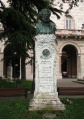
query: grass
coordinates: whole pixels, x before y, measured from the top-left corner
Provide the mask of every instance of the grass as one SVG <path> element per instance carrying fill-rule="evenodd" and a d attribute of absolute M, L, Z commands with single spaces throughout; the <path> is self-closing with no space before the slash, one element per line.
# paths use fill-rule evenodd
<path fill-rule="evenodd" d="M 27 95 L 29 96 L 28 99 L 24 99 L 20 98 L 21 99 L 17 98 L 19 99 L 13 98 L 9 98 L 5 99 L 4 97 L 3 101 L 1 97 L 0 100 L 0 119 L 43 119 L 43 115 L 46 113 L 50 113 L 51 112 L 56 114 L 56 119 L 84 119 L 84 98 L 75 98 L 71 99 L 65 98 L 60 100 L 66 105 L 66 110 L 62 111 L 54 111 L 54 112 L 50 109 L 46 109 L 42 111 L 31 111 L 33 112 L 28 111 L 29 99 L 30 99 L 29 97 L 31 96 Z M 6 80 L 1 80 L 0 78 L 0 88 L 15 88 L 16 86 L 16 81 L 12 82 L 10 82 Z M 32 86 L 32 81 L 21 80 L 21 87 L 24 87 L 29 89 L 30 91 Z"/>
<path fill-rule="evenodd" d="M 45 114 L 48 111 L 31 111 L 33 112 L 28 111 L 29 100 L 27 99 L 7 99 L 5 100 L 0 100 L 0 119 L 42 119 L 44 113 Z M 62 99 L 62 101 L 66 106 L 66 110 L 62 111 L 54 111 L 54 112 L 50 110 L 51 112 L 56 114 L 56 118 L 54 119 L 84 119 L 84 98 L 80 98 L 76 99 L 77 98 L 71 99 L 70 99 L 64 98 L 66 99 Z"/>
<path fill-rule="evenodd" d="M 16 88 L 16 81 L 11 82 L 6 80 L 7 79 L 0 79 L 0 88 Z M 20 80 L 20 84 L 22 88 L 28 88 L 28 90 L 31 90 L 32 86 L 32 81 L 22 80 Z"/>

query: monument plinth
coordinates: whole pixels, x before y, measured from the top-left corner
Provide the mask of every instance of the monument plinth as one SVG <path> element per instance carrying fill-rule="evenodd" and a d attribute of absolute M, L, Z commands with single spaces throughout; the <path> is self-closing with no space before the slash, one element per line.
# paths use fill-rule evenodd
<path fill-rule="evenodd" d="M 39 21 L 36 25 L 36 29 L 35 44 L 35 90 L 33 99 L 30 102 L 29 106 L 29 110 L 41 110 L 47 107 L 51 107 L 54 110 L 64 110 L 65 108 L 64 103 L 63 105 L 58 97 L 57 87 L 56 70 L 56 40 L 55 31 L 56 29 L 55 24 L 54 22 L 50 20 L 50 17 L 51 13 L 49 9 L 44 9 L 39 13 L 40 23 Z"/>
<path fill-rule="evenodd" d="M 65 108 L 64 103 L 63 105 L 58 97 L 57 87 L 56 70 L 56 38 L 54 34 L 43 34 L 41 35 L 37 35 L 35 38 L 35 52 L 36 50 L 35 59 L 35 90 L 33 99 L 30 101 L 29 110 L 40 110 L 49 106 L 52 107 L 53 110 L 64 110 Z"/>

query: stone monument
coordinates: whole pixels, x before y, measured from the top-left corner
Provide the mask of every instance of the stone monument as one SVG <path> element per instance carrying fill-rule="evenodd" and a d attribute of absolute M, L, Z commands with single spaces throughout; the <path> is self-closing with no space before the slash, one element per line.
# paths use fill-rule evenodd
<path fill-rule="evenodd" d="M 40 13 L 39 14 L 40 22 L 36 24 L 36 28 L 35 45 L 35 87 L 34 96 L 32 100 L 30 102 L 29 106 L 29 110 L 41 110 L 47 107 L 51 107 L 54 110 L 64 110 L 65 108 L 64 104 L 62 104 L 62 103 L 58 97 L 57 87 L 56 70 L 56 42 L 55 29 L 56 31 L 55 23 L 50 20 L 50 16 L 51 14 L 50 10 L 46 9 L 42 9 Z"/>
<path fill-rule="evenodd" d="M 12 74 L 13 70 L 12 66 L 12 62 L 10 61 L 7 68 L 7 78 L 12 81 Z"/>

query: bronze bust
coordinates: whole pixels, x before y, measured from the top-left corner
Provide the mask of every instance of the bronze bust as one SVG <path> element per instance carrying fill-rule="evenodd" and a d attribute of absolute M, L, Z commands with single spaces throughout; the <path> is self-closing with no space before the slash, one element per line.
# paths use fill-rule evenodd
<path fill-rule="evenodd" d="M 54 22 L 50 20 L 50 17 L 51 13 L 49 9 L 42 9 L 39 13 L 39 17 L 40 21 L 36 24 L 36 34 L 55 34 L 56 26 Z"/>

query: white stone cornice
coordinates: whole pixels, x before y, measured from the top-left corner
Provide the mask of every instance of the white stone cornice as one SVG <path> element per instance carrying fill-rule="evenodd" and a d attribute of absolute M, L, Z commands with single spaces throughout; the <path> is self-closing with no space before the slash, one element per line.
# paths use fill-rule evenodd
<path fill-rule="evenodd" d="M 84 30 L 72 30 L 62 29 L 58 29 L 56 32 L 56 36 L 59 37 L 63 38 L 66 37 L 64 38 L 68 37 L 81 38 L 83 38 L 84 36 Z"/>

